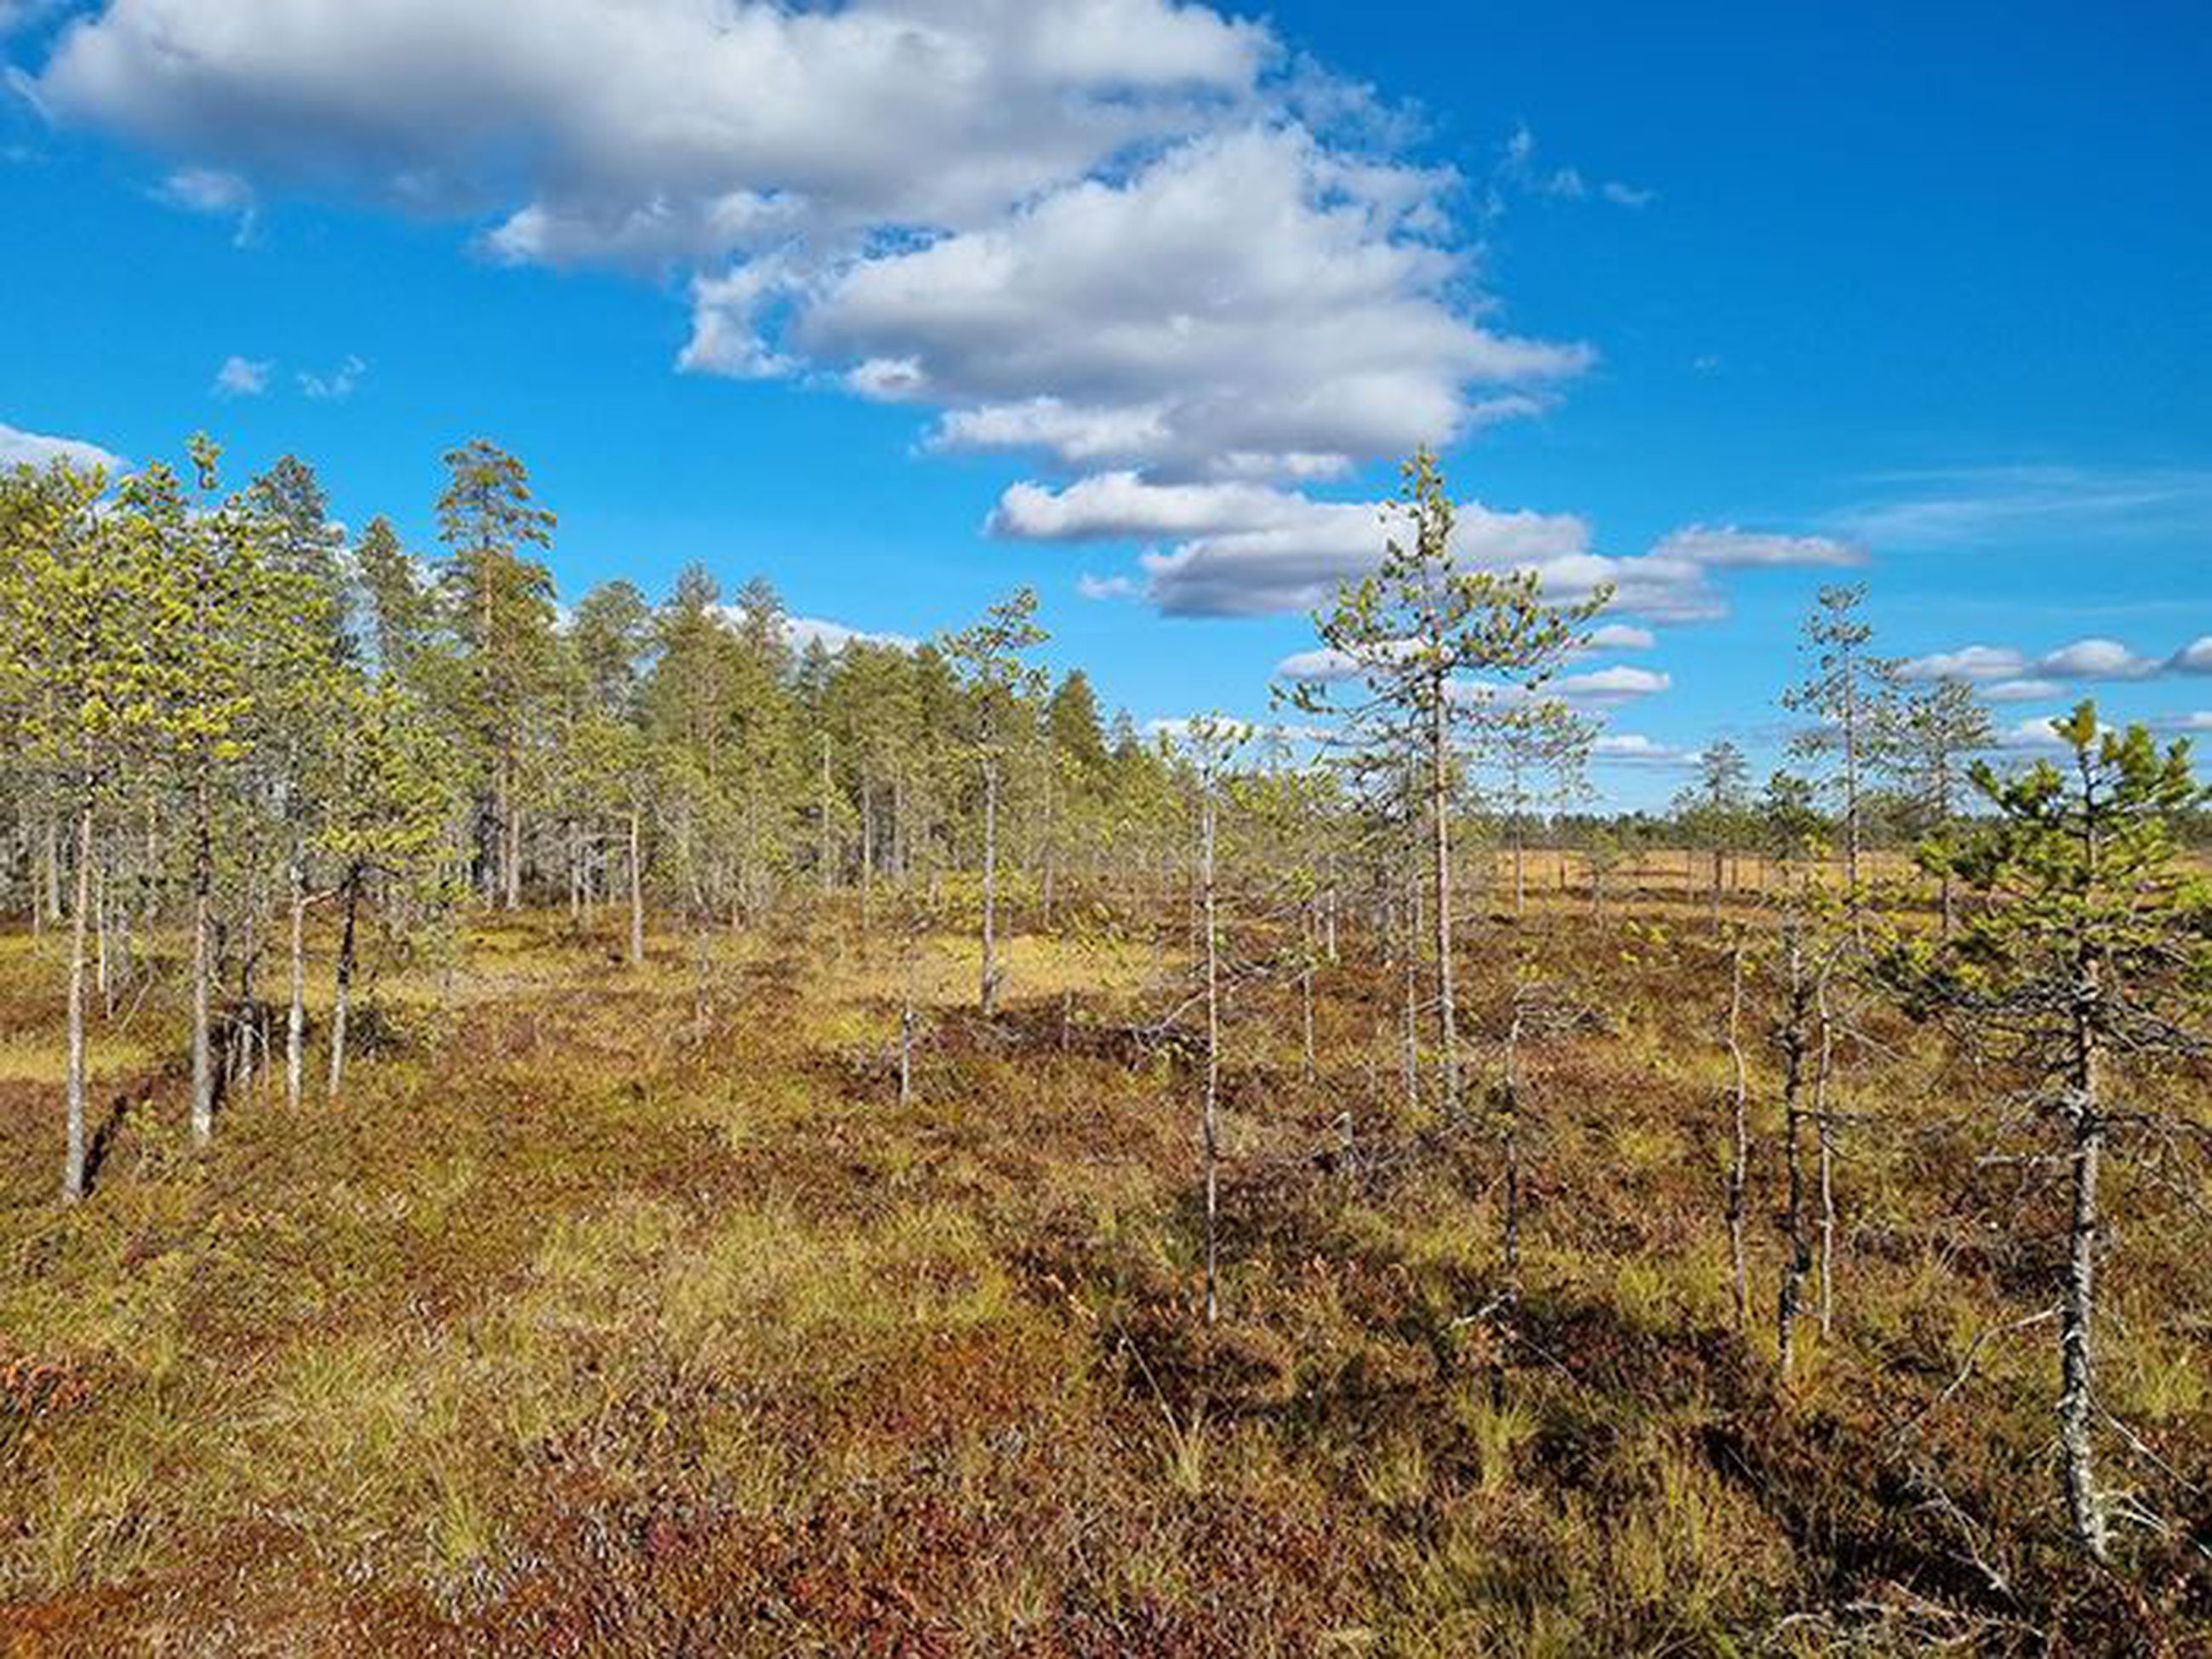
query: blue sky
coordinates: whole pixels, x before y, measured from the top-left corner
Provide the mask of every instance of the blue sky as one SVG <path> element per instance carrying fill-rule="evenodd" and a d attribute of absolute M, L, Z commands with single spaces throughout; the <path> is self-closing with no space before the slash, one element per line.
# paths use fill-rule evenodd
<path fill-rule="evenodd" d="M 1310 644 L 1310 603 L 1374 548 L 1372 504 L 1413 442 L 1443 444 L 1474 560 L 1537 565 L 1562 592 L 1602 577 L 1620 586 L 1618 645 L 1576 666 L 1574 693 L 1611 723 L 1601 783 L 1619 800 L 1664 799 L 1687 751 L 1723 732 L 1771 757 L 1799 617 L 1820 582 L 1865 580 L 1881 649 L 1977 678 L 2013 727 L 2094 692 L 2117 714 L 2211 728 L 2212 626 L 2212 13 L 2187 3 L 1471 8 L 1280 4 L 1263 17 L 1159 0 L 884 0 L 795 10 L 713 0 L 228 0 L 2 1 L 0 452 L 63 439 L 144 459 L 206 427 L 248 468 L 294 449 L 322 468 L 343 518 L 387 511 L 426 550 L 441 449 L 481 433 L 519 452 L 562 520 L 554 565 L 568 593 L 618 574 L 653 590 L 695 559 L 734 586 L 763 572 L 801 616 L 915 637 L 958 623 L 1018 581 L 1040 588 L 1056 662 L 1082 664 L 1141 720 L 1217 707 L 1257 714 L 1275 665 Z"/>

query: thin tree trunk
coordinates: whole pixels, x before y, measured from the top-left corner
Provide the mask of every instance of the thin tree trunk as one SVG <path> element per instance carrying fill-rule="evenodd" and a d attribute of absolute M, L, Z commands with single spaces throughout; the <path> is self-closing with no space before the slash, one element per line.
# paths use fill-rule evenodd
<path fill-rule="evenodd" d="M 1823 1340 L 1832 1336 L 1835 1304 L 1835 1267 L 1837 1222 L 1834 1188 L 1834 1144 L 1833 1121 L 1827 1104 L 1833 1060 L 1833 1032 L 1829 1007 L 1826 966 L 1825 963 L 1815 983 L 1815 1015 L 1820 1036 L 1814 1090 L 1814 1118 L 1818 1140 L 1818 1176 L 1820 1219 L 1819 1323 Z"/>
<path fill-rule="evenodd" d="M 1735 1324 L 1740 1332 L 1747 1328 L 1749 1304 L 1746 1231 L 1746 1216 L 1750 1147 L 1748 1076 L 1741 1036 L 1744 982 L 1744 945 L 1739 938 L 1731 954 L 1731 988 L 1725 1041 L 1732 1066 L 1732 1147 L 1727 1177 L 1725 1214 L 1729 1242 L 1732 1291 Z"/>
<path fill-rule="evenodd" d="M 286 1090 L 288 1108 L 296 1110 L 302 1103 L 304 1081 L 306 1005 L 305 933 L 307 899 L 303 866 L 296 856 L 292 863 L 290 875 L 289 989 L 287 1024 Z"/>
<path fill-rule="evenodd" d="M 211 917 L 212 856 L 208 785 L 204 771 L 196 786 L 192 918 L 193 954 L 191 1008 L 191 1134 L 196 1144 L 204 1146 L 211 1139 L 215 1088 L 210 1018 L 212 964 Z"/>
<path fill-rule="evenodd" d="M 1793 1370 L 1796 1325 L 1802 1308 L 1804 1285 L 1813 1269 L 1814 1254 L 1805 1218 L 1805 1182 L 1802 1145 L 1804 1063 L 1808 1044 L 1807 1020 L 1811 995 L 1805 979 L 1801 942 L 1793 930 L 1787 939 L 1787 1013 L 1780 1034 L 1784 1052 L 1784 1141 L 1786 1176 L 1784 1212 L 1785 1262 L 1777 1303 L 1778 1363 L 1785 1378 Z"/>
<path fill-rule="evenodd" d="M 1202 864 L 1206 1024 L 1206 1052 L 1202 1121 L 1205 1166 L 1205 1318 L 1211 1327 L 1218 1319 L 1218 1102 L 1220 1036 L 1218 951 L 1216 880 L 1216 808 L 1209 779 L 1203 813 L 1201 858 Z"/>
<path fill-rule="evenodd" d="M 1454 977 L 1449 799 L 1449 752 L 1446 698 L 1447 685 L 1435 685 L 1430 738 L 1431 782 L 1435 896 L 1434 937 L 1437 958 L 1442 1110 L 1448 1118 L 1457 1111 L 1459 1085 Z"/>
<path fill-rule="evenodd" d="M 2101 1110 L 2100 1052 L 2086 1010 L 2096 995 L 2093 975 L 2090 992 L 2075 1017 L 2074 1088 L 2069 1107 L 2071 1189 L 2068 1266 L 2061 1311 L 2060 1388 L 2057 1409 L 2064 1492 L 2075 1538 L 2094 1557 L 2102 1562 L 2109 1553 L 2108 1522 L 2094 1462 L 2095 1273 L 2100 1219 L 2099 1185 L 2106 1129 Z"/>
<path fill-rule="evenodd" d="M 66 1091 L 67 1141 L 63 1188 L 64 1201 L 74 1204 L 86 1191 L 88 1146 L 87 1131 L 86 974 L 88 915 L 94 822 L 89 781 L 78 811 L 76 831 L 76 893 L 72 921 L 68 1014 L 68 1050 Z"/>
<path fill-rule="evenodd" d="M 325 1099 L 333 1104 L 337 1099 L 343 1082 L 347 1055 L 352 980 L 355 973 L 358 903 L 363 873 L 357 865 L 348 871 L 344 889 L 340 942 L 337 954 Z"/>
<path fill-rule="evenodd" d="M 60 820 L 58 815 L 49 812 L 45 827 L 44 879 L 43 907 L 48 924 L 58 926 L 64 917 Z"/>
<path fill-rule="evenodd" d="M 629 961 L 633 968 L 643 965 L 645 953 L 645 928 L 641 849 L 641 812 L 634 804 L 628 818 L 628 877 L 629 921 Z"/>
<path fill-rule="evenodd" d="M 820 890 L 826 896 L 833 888 L 832 860 L 833 856 L 831 744 L 829 734 L 825 732 L 822 736 L 819 777 L 818 873 Z"/>
<path fill-rule="evenodd" d="M 1519 1267 L 1521 1220 L 1520 1120 L 1521 1084 L 1517 1051 L 1522 1027 L 1522 1014 L 1517 1005 L 1509 1029 L 1504 1055 L 1504 1068 L 1500 1093 L 1500 1107 L 1504 1120 L 1504 1185 L 1505 1195 L 1503 1249 L 1509 1288 L 1514 1286 Z"/>
<path fill-rule="evenodd" d="M 996 873 L 999 766 L 996 753 L 987 753 L 984 763 L 986 789 L 982 884 L 982 946 L 979 1004 L 981 1015 L 988 1019 L 995 1016 L 999 988 L 999 975 L 996 960 Z"/>

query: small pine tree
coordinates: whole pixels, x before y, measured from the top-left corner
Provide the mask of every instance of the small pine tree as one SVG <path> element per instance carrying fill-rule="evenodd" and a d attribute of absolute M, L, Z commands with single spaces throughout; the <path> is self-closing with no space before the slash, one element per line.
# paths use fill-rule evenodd
<path fill-rule="evenodd" d="M 2063 766 L 2044 762 L 2010 779 L 1978 763 L 1972 779 L 1993 811 L 1951 848 L 1933 845 L 1923 854 L 1934 873 L 1952 875 L 1981 902 L 1950 943 L 1907 940 L 1893 948 L 1892 969 L 1916 1011 L 1950 1017 L 2030 1073 L 2036 1103 L 2063 1127 L 2070 1196 L 2060 1318 L 2057 1413 L 2063 1494 L 2075 1538 L 2100 1560 L 2109 1553 L 2109 1507 L 2095 1466 L 2097 1268 L 2106 1224 L 2100 1205 L 2100 1175 L 2116 1127 L 2145 1115 L 2122 1102 L 2123 1066 L 2206 1047 L 2193 1031 L 2212 990 L 2212 882 L 2183 866 L 2172 824 L 2207 799 L 2194 778 L 2185 741 L 2160 750 L 2140 725 L 2121 734 L 2100 731 L 2094 702 L 2085 702 L 2051 727 L 2066 751 Z"/>

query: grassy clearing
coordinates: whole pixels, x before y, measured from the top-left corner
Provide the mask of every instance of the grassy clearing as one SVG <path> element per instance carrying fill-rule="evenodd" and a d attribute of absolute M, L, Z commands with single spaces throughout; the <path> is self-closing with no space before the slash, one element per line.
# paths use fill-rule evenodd
<path fill-rule="evenodd" d="M 1224 1324 L 1202 1328 L 1190 1079 L 1113 1036 L 1145 1012 L 1151 952 L 1019 938 L 1007 1021 L 987 1031 L 961 1012 L 974 968 L 965 941 L 932 940 L 921 980 L 929 1012 L 916 1103 L 901 1114 L 887 1057 L 907 975 L 895 944 L 846 934 L 658 937 L 643 969 L 552 916 L 477 933 L 458 961 L 377 975 L 375 1043 L 340 1107 L 239 1102 L 204 1158 L 184 1145 L 161 1006 L 102 1049 L 100 1109 L 114 1123 L 94 1199 L 66 1213 L 50 1201 L 60 1128 L 51 1075 L 0 1071 L 0 1650 L 34 1653 L 1502 1654 L 2005 1651 L 2191 1651 L 2212 1595 L 2185 1536 L 2131 1533 L 2124 1579 L 2083 1572 L 2049 1503 L 2046 1350 L 1984 1334 L 2036 1305 L 2033 1272 L 1987 1237 L 1977 1142 L 1938 1110 L 1956 1081 L 1903 1029 L 1894 1071 L 1850 1081 L 1839 1320 L 1789 1384 L 1773 1371 L 1771 1231 L 1753 1231 L 1754 1328 L 1735 1332 L 1719 1193 L 1716 972 L 1586 928 L 1550 948 L 1610 1023 L 1528 1055 L 1527 1235 L 1517 1299 L 1504 1303 L 1496 1150 L 1399 1105 L 1389 981 L 1346 967 L 1322 974 L 1322 1074 L 1301 1075 L 1291 1004 L 1273 992 L 1240 1006 L 1227 1085 Z M 2107 1394 L 2143 1443 L 2114 1467 L 2147 1496 L 2212 1487 L 2207 1259 L 2181 1212 L 2119 1180 Z M 1494 929 L 1472 946 L 1468 1006 L 1483 1021 L 1520 951 Z M 46 963 L 11 939 L 0 951 L 0 994 L 45 1011 Z M 1771 1119 L 1761 1105 L 1761 1201 L 1772 1192 Z M 47 1054 L 43 1024 L 0 1053 Z"/>

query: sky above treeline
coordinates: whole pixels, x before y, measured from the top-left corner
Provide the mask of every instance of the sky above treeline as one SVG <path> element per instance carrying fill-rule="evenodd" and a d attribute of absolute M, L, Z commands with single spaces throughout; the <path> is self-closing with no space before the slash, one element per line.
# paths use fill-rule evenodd
<path fill-rule="evenodd" d="M 815 7 L 695 0 L 0 0 L 0 462 L 73 446 L 135 464 L 212 431 L 243 471 L 290 450 L 316 463 L 349 523 L 386 511 L 427 552 L 441 450 L 483 434 L 522 455 L 561 524 L 553 563 L 565 595 L 618 575 L 655 592 L 695 561 L 734 587 L 762 573 L 818 629 L 926 638 L 1022 582 L 1039 588 L 1055 663 L 1082 665 L 1141 722 L 1215 708 L 1260 717 L 1278 666 L 1312 645 L 1310 611 L 1376 557 L 1398 459 L 1421 443 L 1444 451 L 1468 562 L 1536 566 L 1562 598 L 1613 584 L 1611 626 L 1561 690 L 1607 721 L 1598 782 L 1617 803 L 1663 801 L 1698 745 L 1728 735 L 1765 766 L 1778 759 L 1799 617 L 1822 582 L 1865 580 L 1880 650 L 1978 684 L 2018 742 L 2083 694 L 2118 716 L 2212 731 L 2212 9 L 2185 0 L 1860 4 L 1275 5 L 1264 14 L 1156 0 L 885 0 Z"/>

